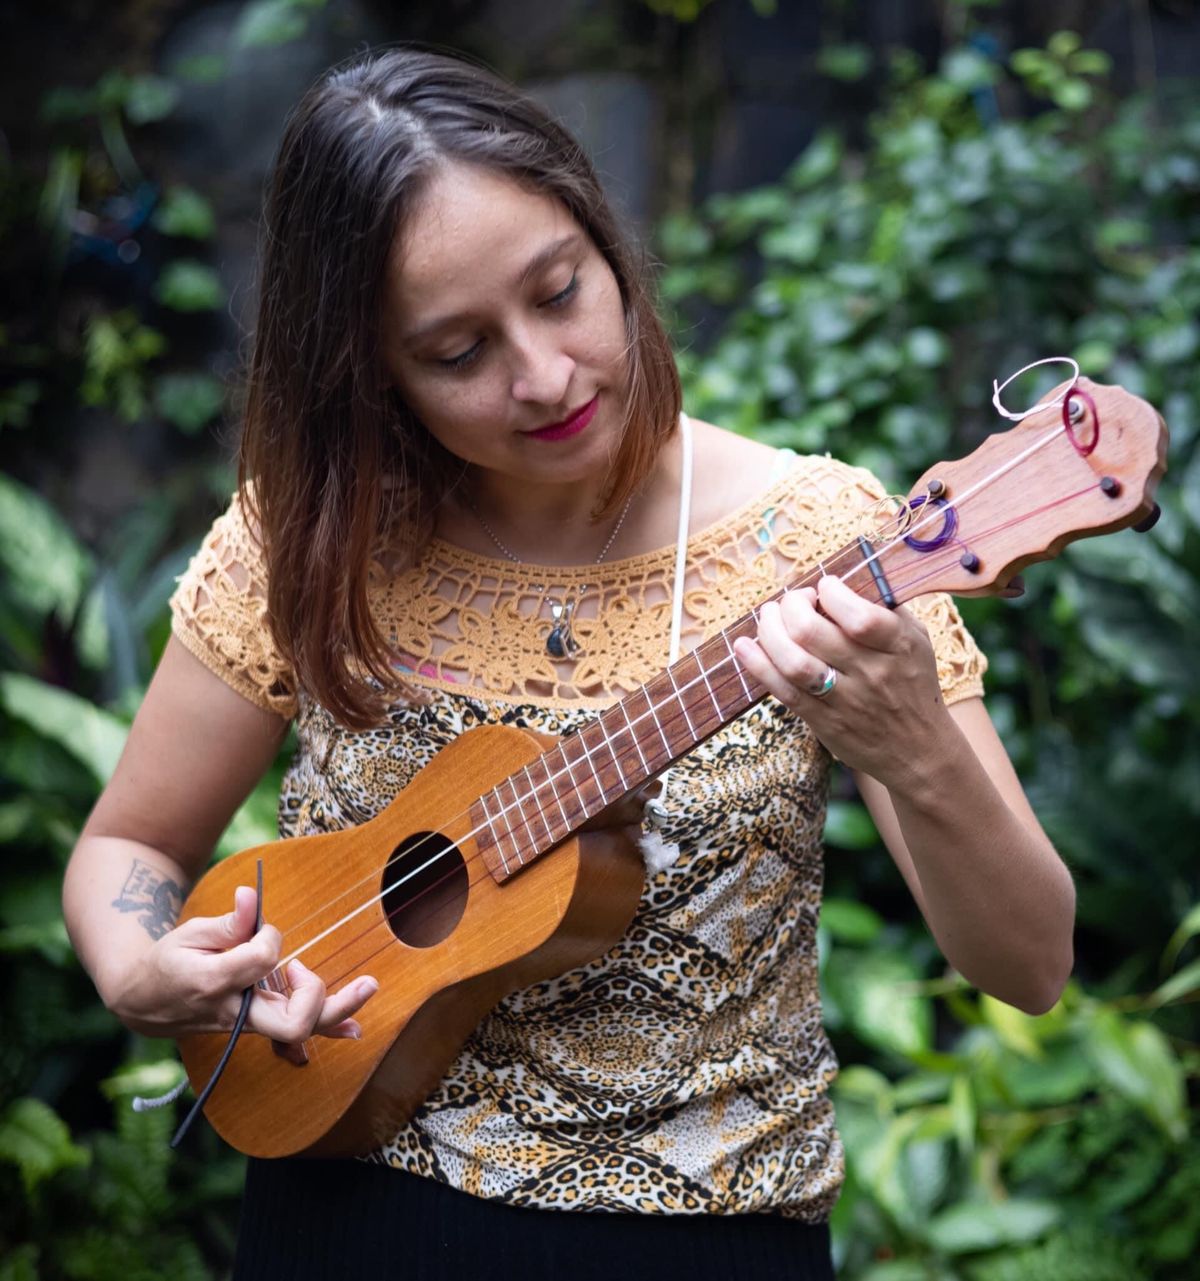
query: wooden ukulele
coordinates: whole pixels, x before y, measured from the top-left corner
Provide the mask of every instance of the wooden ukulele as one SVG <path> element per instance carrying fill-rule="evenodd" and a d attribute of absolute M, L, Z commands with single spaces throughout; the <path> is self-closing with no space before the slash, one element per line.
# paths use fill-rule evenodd
<path fill-rule="evenodd" d="M 475 728 L 451 743 L 373 820 L 350 830 L 282 840 L 229 857 L 206 873 L 186 902 L 181 918 L 227 912 L 236 885 L 253 883 L 261 859 L 266 916 L 282 933 L 284 960 L 263 984 L 285 992 L 284 962 L 298 956 L 332 989 L 365 970 L 380 979 L 356 1040 L 313 1037 L 298 1051 L 253 1034 L 240 1039 L 204 1110 L 214 1127 L 233 1147 L 254 1156 L 363 1154 L 389 1140 L 428 1096 L 476 1025 L 508 992 L 591 961 L 615 945 L 634 915 L 643 887 L 643 862 L 631 843 L 611 831 L 581 832 L 580 827 L 762 699 L 766 693 L 733 658 L 732 641 L 757 630 L 756 609 L 687 653 L 662 673 L 561 740 L 505 725 Z M 1017 426 L 989 438 L 966 459 L 931 468 L 891 518 L 783 586 L 777 594 L 835 573 L 866 598 L 890 606 L 940 590 L 967 596 L 1013 592 L 1012 580 L 1024 565 L 1055 556 L 1071 540 L 1154 522 L 1154 489 L 1165 468 L 1166 426 L 1151 406 L 1122 390 L 1080 379 L 1060 387 Z M 196 1034 L 179 1042 L 189 1079 L 199 1092 L 227 1047 L 225 1034 Z"/>

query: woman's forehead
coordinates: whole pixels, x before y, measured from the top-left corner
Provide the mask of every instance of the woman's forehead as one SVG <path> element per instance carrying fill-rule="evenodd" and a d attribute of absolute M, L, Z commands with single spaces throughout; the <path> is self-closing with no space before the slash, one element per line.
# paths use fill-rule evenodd
<path fill-rule="evenodd" d="M 422 297 L 437 297 L 445 303 L 447 292 L 496 285 L 519 288 L 525 275 L 545 264 L 548 251 L 584 234 L 563 204 L 552 196 L 531 191 L 505 176 L 469 165 L 455 164 L 442 167 L 431 178 L 397 242 L 391 265 L 392 280 L 404 302 L 417 302 Z"/>

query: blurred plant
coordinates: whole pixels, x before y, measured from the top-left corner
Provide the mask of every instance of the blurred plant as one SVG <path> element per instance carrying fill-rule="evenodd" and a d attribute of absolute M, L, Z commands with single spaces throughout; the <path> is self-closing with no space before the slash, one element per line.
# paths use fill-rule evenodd
<path fill-rule="evenodd" d="M 978 43 L 948 51 L 930 74 L 909 50 L 890 54 L 889 84 L 860 152 L 825 129 L 777 184 L 710 199 L 698 213 L 670 218 L 662 225 L 663 287 L 680 336 L 707 322 L 715 341 L 681 354 L 689 412 L 803 452 L 833 452 L 902 490 L 935 459 L 965 455 L 998 423 L 990 406 L 991 381 L 1045 354 L 1074 354 L 1088 376 L 1121 384 L 1161 409 L 1173 433 L 1161 522 L 1149 536 L 1128 532 L 1074 544 L 1054 566 L 1030 571 L 1022 602 L 962 601 L 963 612 L 990 659 L 989 704 L 1043 823 L 1074 871 L 1079 892 L 1078 972 L 1082 977 L 1052 1014 L 1034 1021 L 940 979 L 938 1008 L 920 986 L 937 956 L 924 928 L 884 929 L 872 909 L 911 920 L 911 904 L 865 813 L 845 791 L 830 812 L 826 932 L 837 939 L 824 972 L 827 1020 L 847 1068 L 838 1091 L 851 1180 L 836 1221 L 846 1277 L 885 1281 L 913 1278 L 1187 1277 L 1200 1229 L 1194 1207 L 1200 1159 L 1182 1143 L 1189 1129 L 1188 1087 L 1200 1073 L 1195 904 L 1200 896 L 1193 835 L 1200 820 L 1200 680 L 1191 657 L 1200 647 L 1200 324 L 1200 95 L 1188 84 L 1118 104 L 1104 91 L 1105 60 L 1062 32 L 1042 50 L 1021 50 L 1007 67 Z M 866 74 L 866 52 L 826 51 L 824 72 L 845 79 Z M 1003 118 L 999 104 L 1020 101 L 1020 89 L 1051 102 L 1031 119 Z M 1031 403 L 1059 377 L 1023 378 L 1011 403 Z M 1182 955 L 1173 988 L 1150 992 Z"/>
<path fill-rule="evenodd" d="M 1082 49 L 1079 35 L 1070 31 L 1060 31 L 1050 38 L 1045 49 L 1022 48 L 1014 52 L 1011 58 L 1012 69 L 1036 96 L 1050 100 L 1063 111 L 1079 112 L 1087 109 L 1093 102 L 1094 92 L 1089 77 L 1102 78 L 1111 71 L 1111 60 L 1103 51 Z"/>
<path fill-rule="evenodd" d="M 0 1281 L 56 1277 L 111 1279 L 206 1277 L 229 1260 L 242 1161 L 201 1127 L 180 1157 L 167 1148 L 174 1108 L 137 1115 L 128 1108 L 132 1093 L 160 1094 L 179 1074 L 170 1045 L 134 1038 L 100 1006 L 69 945 L 59 902 L 63 869 L 78 832 L 120 753 L 131 718 L 168 635 L 167 598 L 195 540 L 179 512 L 228 498 L 232 471 L 203 460 L 166 480 L 139 508 L 111 524 L 86 548 L 47 500 L 13 478 L 0 477 L 0 840 L 5 870 L 0 886 L 0 950 L 5 962 L 0 1010 Z M 80 405 L 131 423 L 162 422 L 193 436 L 218 419 L 226 406 L 223 383 L 184 352 L 211 345 L 194 324 L 226 301 L 217 276 L 200 256 L 217 231 L 213 208 L 202 193 L 181 185 L 160 186 L 139 158 L 141 130 L 170 116 L 180 95 L 172 80 L 114 69 L 89 88 L 52 88 L 40 110 L 51 140 L 44 175 L 10 169 L 0 202 L 0 237 L 8 286 L 0 335 L 0 429 L 23 430 L 25 448 L 51 449 L 55 429 L 77 430 Z M 233 37 L 234 48 L 293 39 L 325 0 L 245 4 Z M 282 758 L 237 814 L 218 846 L 219 855 L 273 838 Z M 180 69 L 180 77 L 211 82 L 225 73 L 225 59 L 208 55 Z"/>
<path fill-rule="evenodd" d="M 159 1094 L 179 1078 L 171 1044 L 146 1042 L 127 1032 L 100 1006 L 70 947 L 59 904 L 63 870 L 79 829 L 121 752 L 133 710 L 166 638 L 166 599 L 187 552 L 175 550 L 154 561 L 163 528 L 149 509 L 115 533 L 110 559 L 102 561 L 81 546 L 46 501 L 8 478 L 0 478 L 0 844 L 5 870 L 0 886 L 0 951 L 5 961 L 0 1006 L 0 1230 L 0 1278 L 66 1277 L 118 1281 L 165 1276 L 208 1277 L 210 1260 L 228 1260 L 242 1163 L 208 1131 L 191 1140 L 179 1160 L 167 1148 L 174 1108 L 138 1115 L 128 1108 L 133 1093 Z M 279 766 L 256 787 L 220 841 L 219 856 L 275 837 Z M 111 709 L 43 678 L 67 675 L 77 690 L 107 691 Z M 95 1107 L 101 1084 L 113 1104 L 112 1115 Z"/>
<path fill-rule="evenodd" d="M 925 932 L 891 926 L 862 902 L 829 897 L 822 908 L 821 944 L 825 1022 L 849 1062 L 833 1088 L 839 1125 L 848 1152 L 848 1183 L 834 1215 L 840 1275 L 855 1279 L 988 1281 L 1086 1278 L 1183 1277 L 1200 1246 L 1200 1154 L 1191 1141 L 1186 1082 L 1200 1076 L 1198 1047 L 1167 1037 L 1154 1020 L 1157 1013 L 1200 992 L 1200 961 L 1184 966 L 1149 994 L 1098 999 L 1073 980 L 1056 1008 L 1037 1019 L 969 990 L 956 976 L 924 981 L 931 948 Z M 959 1029 L 951 1044 L 939 1048 L 933 1031 L 939 1002 Z M 1162 955 L 1164 969 L 1179 955 L 1180 937 Z M 1194 932 L 1200 911 L 1195 909 L 1180 929 Z"/>
<path fill-rule="evenodd" d="M 44 94 L 39 113 L 52 138 L 44 176 L 15 172 L 0 206 L 0 240 L 25 249 L 7 265 L 9 318 L 0 328 L 0 428 L 29 426 L 35 406 L 57 409 L 57 388 L 78 388 L 80 404 L 110 410 L 129 423 L 154 415 L 191 436 L 219 418 L 225 402 L 222 382 L 207 369 L 191 367 L 174 350 L 188 345 L 189 316 L 210 314 L 225 305 L 225 293 L 213 268 L 194 255 L 216 235 L 213 207 L 201 193 L 180 184 L 163 188 L 145 174 L 135 154 L 136 132 L 168 119 L 179 101 L 180 85 L 167 77 L 114 69 L 104 72 L 92 87 L 58 86 Z M 325 7 L 325 0 L 257 0 L 242 7 L 231 40 L 233 49 L 281 43 L 303 36 L 311 17 Z M 211 82 L 225 74 L 226 59 L 210 54 L 180 69 L 180 78 Z M 78 298 L 75 321 L 62 324 L 65 302 Z"/>
<path fill-rule="evenodd" d="M 1032 573 L 1025 603 L 965 602 L 969 621 L 991 658 L 990 704 L 1044 821 L 1076 872 L 1080 892 L 1079 979 L 1046 1017 L 1033 1021 L 934 973 L 937 954 L 922 927 L 881 924 L 913 913 L 865 811 L 845 794 L 830 807 L 830 885 L 820 930 L 828 1026 L 845 1064 L 836 1096 L 850 1179 L 834 1224 L 847 1281 L 1187 1278 L 1199 1237 L 1200 1161 L 1187 1143 L 1196 1075 L 1199 889 L 1189 837 L 1200 811 L 1197 712 L 1200 350 L 1200 111 L 1193 91 L 1115 106 L 1104 93 L 1103 68 L 1076 40 L 1060 37 L 1003 65 L 980 42 L 950 50 L 932 75 L 909 50 L 888 54 L 889 90 L 863 152 L 823 132 L 778 184 L 710 201 L 701 213 L 664 224 L 665 288 L 680 321 L 727 313 L 710 351 L 682 355 L 691 411 L 806 451 L 832 450 L 898 484 L 937 457 L 965 453 L 990 424 L 989 380 L 1049 351 L 1071 351 L 1090 375 L 1117 380 L 1162 408 L 1174 432 L 1162 522 L 1148 538 L 1122 535 L 1077 545 L 1054 568 Z M 166 597 L 186 558 L 175 514 L 195 477 L 168 486 L 87 549 L 46 501 L 9 479 L 0 483 L 0 948 L 6 959 L 0 1013 L 0 1278 L 201 1276 L 228 1259 L 241 1162 L 202 1131 L 189 1155 L 167 1160 L 171 1111 L 136 1116 L 126 1108 L 131 1092 L 158 1093 L 176 1071 L 164 1049 L 128 1036 L 98 1004 L 69 947 L 57 899 L 64 860 L 114 760 L 167 631 Z M 220 416 L 224 391 L 208 370 L 177 358 L 177 335 L 222 298 L 199 252 L 214 234 L 214 213 L 200 192 L 157 188 L 135 159 L 139 129 L 174 109 L 171 82 L 114 72 L 88 90 L 50 94 L 44 110 L 57 139 L 44 177 L 18 179 L 0 206 L 0 245 L 29 257 L 0 328 L 0 429 L 31 436 L 84 401 L 128 419 L 155 414 L 188 434 Z M 263 0 L 243 6 L 236 44 L 294 39 L 324 0 Z M 220 844 L 224 853 L 271 837 L 279 771 L 254 792 Z M 872 71 L 870 51 L 847 45 L 821 59 L 825 74 L 853 81 Z M 999 105 L 1026 93 L 1050 103 L 1033 121 L 998 118 Z M 63 321 L 64 279 L 87 277 L 76 319 Z M 221 56 L 201 57 L 179 75 L 208 81 L 224 73 Z M 653 0 L 681 18 L 702 0 Z M 956 0 L 961 16 L 991 2 Z M 223 469 L 210 490 L 229 492 Z"/>

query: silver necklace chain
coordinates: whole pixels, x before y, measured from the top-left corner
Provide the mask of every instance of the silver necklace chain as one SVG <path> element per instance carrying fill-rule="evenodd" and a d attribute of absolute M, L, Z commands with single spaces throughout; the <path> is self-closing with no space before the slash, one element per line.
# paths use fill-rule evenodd
<path fill-rule="evenodd" d="M 524 562 L 516 555 L 503 543 L 484 518 L 471 499 L 467 497 L 467 504 L 483 529 L 495 545 L 509 561 L 520 564 Z M 630 494 L 617 521 L 604 545 L 592 563 L 601 564 L 616 538 L 631 506 L 635 495 Z"/>
<path fill-rule="evenodd" d="M 574 635 L 572 626 L 574 612 L 581 594 L 592 586 L 585 583 L 575 587 L 571 597 L 561 600 L 549 596 L 545 597 L 551 611 L 553 624 L 546 640 L 546 651 L 550 657 L 559 660 L 576 660 L 582 656 L 582 647 Z M 499 551 L 511 562 L 519 564 L 525 563 L 507 547 L 490 526 L 468 495 L 464 496 L 468 506 L 484 531 Z M 604 545 L 592 563 L 597 566 L 603 561 L 619 533 L 636 494 L 631 493 Z M 538 586 L 536 590 L 545 594 L 545 586 Z"/>

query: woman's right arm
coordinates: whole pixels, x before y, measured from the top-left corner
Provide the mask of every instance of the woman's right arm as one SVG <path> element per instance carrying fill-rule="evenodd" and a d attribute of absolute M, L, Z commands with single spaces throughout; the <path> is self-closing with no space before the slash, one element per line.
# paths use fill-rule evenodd
<path fill-rule="evenodd" d="M 136 718 L 117 768 L 90 815 L 70 859 L 64 886 L 64 915 L 73 944 L 105 1004 L 130 1028 L 155 1037 L 232 1028 L 244 988 L 271 972 L 280 958 L 280 935 L 269 923 L 255 935 L 256 899 L 253 887 L 239 888 L 227 914 L 175 923 L 185 895 L 207 866 L 215 844 L 239 806 L 277 756 L 288 722 L 242 697 L 206 667 L 172 635 Z M 351 1016 L 376 990 L 375 980 L 360 976 L 329 997 L 318 977 L 294 961 L 287 975 L 292 996 L 260 990 L 252 1002 L 248 1027 L 284 1042 L 297 1043 L 316 1032 L 336 1036 L 357 1036 L 359 1029 Z"/>

